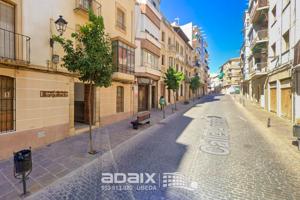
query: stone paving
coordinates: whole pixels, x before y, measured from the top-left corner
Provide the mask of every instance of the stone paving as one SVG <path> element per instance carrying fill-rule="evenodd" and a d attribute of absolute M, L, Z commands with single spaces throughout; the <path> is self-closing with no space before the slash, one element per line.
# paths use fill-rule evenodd
<path fill-rule="evenodd" d="M 30 197 L 37 200 L 44 199 L 102 199 L 125 200 L 129 199 L 142 200 L 165 200 L 206 199 L 210 200 L 221 199 L 272 199 L 277 200 L 288 199 L 295 200 L 300 199 L 300 153 L 295 151 L 295 147 L 287 141 L 286 136 L 279 137 L 275 130 L 267 129 L 259 117 L 254 116 L 251 112 L 235 102 L 230 96 L 209 96 L 185 113 L 174 115 L 160 122 L 125 142 L 86 165 L 73 172 Z M 181 187 L 161 187 L 160 182 L 155 182 L 156 190 L 140 190 L 134 183 L 128 186 L 134 186 L 134 190 L 105 190 L 101 177 L 103 172 L 133 173 L 172 173 L 177 172 L 187 177 L 186 182 L 191 181 L 190 186 L 195 186 L 193 190 L 185 189 Z M 227 153 L 219 153 L 225 148 Z M 203 149 L 203 145 L 212 147 Z"/>
<path fill-rule="evenodd" d="M 131 118 L 117 123 L 93 130 L 94 143 L 94 147 L 98 152 L 98 154 L 94 156 L 88 155 L 88 135 L 85 133 L 72 137 L 60 141 L 39 149 L 33 150 L 33 170 L 27 181 L 27 187 L 31 194 L 32 194 L 38 191 L 64 176 L 84 165 L 98 158 L 106 152 L 117 146 L 127 140 L 138 134 L 149 127 L 149 125 L 145 125 L 137 130 L 133 130 L 130 124 Z M 22 185 L 19 180 L 15 179 L 13 175 L 13 164 L 12 159 L 0 161 L 0 200 L 5 200 L 20 199 L 20 195 L 22 192 Z M 151 125 L 155 124 L 162 120 L 162 112 L 159 110 L 153 110 L 151 113 Z M 177 108 L 178 110 L 174 113 L 180 113 L 190 108 L 194 104 L 191 102 L 188 106 L 178 102 Z M 166 107 L 166 118 L 173 114 L 172 111 L 171 106 Z"/>
<path fill-rule="evenodd" d="M 267 127 L 267 121 L 269 117 L 271 120 L 271 124 L 270 122 L 271 127 L 267 129 L 272 132 L 272 134 L 276 135 L 276 138 L 280 138 L 281 142 L 285 142 L 287 146 L 292 144 L 295 148 L 293 148 L 294 152 L 298 152 L 297 149 L 297 145 L 295 139 L 292 134 L 292 126 L 293 126 L 292 122 L 285 118 L 278 117 L 275 113 L 269 112 L 263 109 L 258 105 L 255 103 L 240 96 L 236 96 L 232 98 L 234 98 L 236 102 L 240 104 L 249 114 L 254 116 L 260 122 L 262 127 Z"/>

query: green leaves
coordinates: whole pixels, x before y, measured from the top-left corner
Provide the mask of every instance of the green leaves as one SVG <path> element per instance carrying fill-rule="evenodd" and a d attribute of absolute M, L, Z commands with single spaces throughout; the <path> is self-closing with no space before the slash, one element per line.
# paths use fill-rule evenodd
<path fill-rule="evenodd" d="M 225 72 L 220 72 L 220 74 L 218 76 L 219 79 L 222 80 L 225 74 L 223 73 Z"/>
<path fill-rule="evenodd" d="M 196 77 L 191 78 L 190 83 L 190 88 L 193 92 L 194 94 L 195 92 L 201 85 L 200 81 L 200 77 L 198 76 L 194 76 Z"/>
<path fill-rule="evenodd" d="M 53 40 L 61 44 L 64 50 L 65 54 L 62 59 L 64 63 L 63 66 L 67 68 L 71 72 L 79 74 L 79 79 L 85 82 L 92 83 L 97 86 L 104 87 L 109 87 L 111 84 L 111 79 L 113 72 L 113 65 L 111 43 L 109 36 L 105 32 L 103 20 L 101 16 L 96 16 L 90 9 L 89 14 L 89 22 L 86 24 L 80 27 L 79 31 L 71 34 L 71 36 L 76 42 L 75 46 L 73 40 L 65 39 L 59 36 L 52 36 Z"/>
<path fill-rule="evenodd" d="M 172 90 L 175 92 L 175 91 L 179 89 L 180 84 L 184 79 L 184 74 L 181 72 L 176 71 L 173 67 L 169 68 L 165 74 L 164 81 L 164 82 L 167 86 L 167 89 Z"/>

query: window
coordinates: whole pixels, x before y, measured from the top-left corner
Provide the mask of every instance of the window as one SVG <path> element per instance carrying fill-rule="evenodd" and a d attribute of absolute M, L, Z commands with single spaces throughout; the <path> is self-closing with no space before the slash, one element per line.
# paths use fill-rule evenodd
<path fill-rule="evenodd" d="M 180 55 L 183 55 L 183 48 L 184 47 L 180 46 Z"/>
<path fill-rule="evenodd" d="M 153 6 L 156 8 L 157 5 L 156 4 L 153 0 L 152 2 Z"/>
<path fill-rule="evenodd" d="M 289 31 L 287 31 L 283 36 L 283 43 L 284 41 L 283 48 L 284 48 L 283 51 L 288 51 L 290 47 L 290 46 Z"/>
<path fill-rule="evenodd" d="M 116 23 L 117 27 L 125 31 L 126 30 L 125 19 L 125 12 L 124 12 L 120 9 L 118 7 L 117 12 L 117 19 Z"/>
<path fill-rule="evenodd" d="M 0 1 L 0 51 L 0 57 L 8 58 L 13 59 L 15 58 L 15 50 L 14 52 L 15 46 L 15 34 L 14 36 L 15 26 L 14 17 L 15 15 L 14 10 L 14 6 L 11 5 L 2 1 Z"/>
<path fill-rule="evenodd" d="M 158 70 L 160 69 L 159 64 L 159 57 L 155 55 L 144 49 L 140 52 L 142 53 L 141 65 L 145 66 L 146 67 L 150 67 L 154 69 Z"/>
<path fill-rule="evenodd" d="M 176 51 L 178 54 L 179 50 L 179 44 L 180 43 L 176 42 Z"/>
<path fill-rule="evenodd" d="M 275 19 L 276 19 L 276 4 L 272 10 L 272 14 Z"/>
<path fill-rule="evenodd" d="M 171 45 L 171 38 L 169 36 L 168 41 L 168 45 Z"/>
<path fill-rule="evenodd" d="M 14 79 L 9 77 L 4 76 L 0 76 L 0 133 L 15 130 L 15 88 Z"/>
<path fill-rule="evenodd" d="M 161 41 L 165 42 L 163 41 L 165 41 L 165 32 L 162 32 L 162 35 L 161 38 L 162 36 Z"/>
<path fill-rule="evenodd" d="M 113 41 L 112 45 L 113 51 L 113 61 L 115 68 L 116 66 L 116 71 L 124 73 L 134 74 L 135 56 L 135 50 L 131 47 L 125 44 L 120 41 Z"/>
<path fill-rule="evenodd" d="M 124 112 L 124 88 L 121 86 L 117 86 L 117 90 L 116 103 L 116 109 L 117 113 Z"/>
<path fill-rule="evenodd" d="M 276 54 L 276 43 L 274 43 L 271 47 L 272 49 L 273 55 L 275 58 Z"/>
<path fill-rule="evenodd" d="M 173 58 L 171 57 L 169 57 L 169 67 L 173 67 Z"/>
<path fill-rule="evenodd" d="M 165 55 L 162 55 L 161 60 L 161 64 L 164 65 L 165 65 Z"/>

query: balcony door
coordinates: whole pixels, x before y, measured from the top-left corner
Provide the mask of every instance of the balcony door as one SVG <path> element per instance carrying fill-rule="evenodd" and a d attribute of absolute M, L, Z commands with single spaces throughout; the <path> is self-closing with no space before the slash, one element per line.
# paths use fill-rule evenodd
<path fill-rule="evenodd" d="M 15 33 L 14 35 L 15 27 L 15 22 L 14 24 L 15 19 L 14 6 L 4 2 L 0 0 L 0 58 L 4 58 L 13 59 L 15 58 Z"/>

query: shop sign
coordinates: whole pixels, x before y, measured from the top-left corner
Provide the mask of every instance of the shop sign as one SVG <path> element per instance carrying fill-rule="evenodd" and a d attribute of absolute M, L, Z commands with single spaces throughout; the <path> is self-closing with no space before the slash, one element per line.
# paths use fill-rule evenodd
<path fill-rule="evenodd" d="M 66 91 L 40 91 L 40 97 L 53 97 L 51 98 L 58 97 L 68 97 L 68 92 Z"/>
<path fill-rule="evenodd" d="M 151 84 L 151 80 L 146 78 L 138 78 L 138 84 Z"/>

